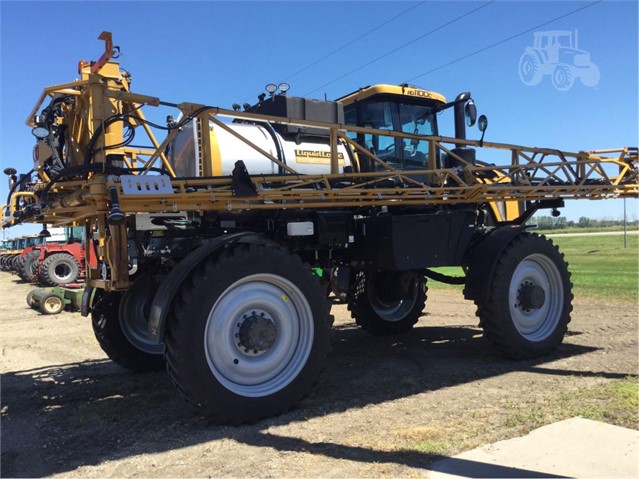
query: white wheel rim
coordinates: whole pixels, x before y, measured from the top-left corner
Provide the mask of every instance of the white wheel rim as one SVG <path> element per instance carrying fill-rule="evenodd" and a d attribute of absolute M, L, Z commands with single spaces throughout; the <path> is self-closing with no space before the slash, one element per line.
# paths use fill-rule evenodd
<path fill-rule="evenodd" d="M 564 289 L 561 275 L 557 267 L 551 259 L 544 255 L 538 254 L 533 254 L 521 261 L 513 273 L 509 289 L 509 305 L 511 317 L 514 325 L 518 332 L 529 341 L 537 342 L 542 341 L 549 337 L 555 330 L 560 321 L 564 304 Z M 544 292 L 545 297 L 542 305 L 538 308 L 527 309 L 521 304 L 520 297 L 522 289 L 525 285 L 540 287 Z"/>
<path fill-rule="evenodd" d="M 417 301 L 418 292 L 417 294 L 418 283 L 417 279 L 413 279 L 412 294 L 409 298 L 386 303 L 378 297 L 373 281 L 369 278 L 366 290 L 371 307 L 378 316 L 385 321 L 390 322 L 397 322 L 403 320 L 410 312 L 414 307 Z"/>
<path fill-rule="evenodd" d="M 164 349 L 163 343 L 158 344 L 149 340 L 148 335 L 148 323 L 145 317 L 141 313 L 131 318 L 124 319 L 121 315 L 119 319 L 120 325 L 122 332 L 129 342 L 136 348 L 145 353 L 159 355 L 163 353 Z"/>
<path fill-rule="evenodd" d="M 205 352 L 209 366 L 216 379 L 231 392 L 247 397 L 260 397 L 269 395 L 281 390 L 293 381 L 305 366 L 313 345 L 314 331 L 311 307 L 303 294 L 293 283 L 282 277 L 270 274 L 257 274 L 243 278 L 229 286 L 218 298 L 208 316 L 204 338 Z M 260 350 L 247 348 L 246 340 L 243 344 L 239 333 L 257 322 L 267 325 L 263 328 L 274 338 L 263 345 Z"/>
<path fill-rule="evenodd" d="M 119 311 L 119 321 L 122 332 L 129 342 L 135 347 L 141 351 L 149 354 L 158 355 L 163 354 L 164 350 L 164 344 L 150 341 L 148 334 L 148 312 L 145 307 L 147 302 L 153 297 L 149 295 L 149 287 L 153 292 L 158 284 L 147 278 L 143 278 L 144 282 L 141 289 L 137 281 L 126 294 L 134 294 L 133 298 L 128 298 L 128 308 Z M 147 288 L 143 287 L 150 284 Z"/>
<path fill-rule="evenodd" d="M 60 263 L 54 266 L 54 273 L 57 278 L 62 281 L 68 280 L 72 275 L 72 270 L 71 266 L 66 263 Z"/>

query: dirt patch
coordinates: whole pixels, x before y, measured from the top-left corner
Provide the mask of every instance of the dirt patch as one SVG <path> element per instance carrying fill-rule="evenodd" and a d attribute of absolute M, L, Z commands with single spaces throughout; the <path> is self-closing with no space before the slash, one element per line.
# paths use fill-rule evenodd
<path fill-rule="evenodd" d="M 7 273 L 0 273 L 0 309 L 2 393 L 2 476 L 160 477 L 177 476 L 309 477 L 426 476 L 429 464 L 445 455 L 523 433 L 527 427 L 526 413 L 534 414 L 546 400 L 615 381 L 637 373 L 637 305 L 629 303 L 601 302 L 577 298 L 568 337 L 556 353 L 540 360 L 515 362 L 500 358 L 481 336 L 474 314 L 474 306 L 454 291 L 430 291 L 426 314 L 411 333 L 389 338 L 374 338 L 354 325 L 343 305 L 332 308 L 336 319 L 332 351 L 327 368 L 313 394 L 291 413 L 253 425 L 235 428 L 218 426 L 198 416 L 175 391 L 164 373 L 131 374 L 110 363 L 94 340 L 89 319 L 70 313 L 45 317 L 27 307 L 24 298 L 31 287 Z"/>

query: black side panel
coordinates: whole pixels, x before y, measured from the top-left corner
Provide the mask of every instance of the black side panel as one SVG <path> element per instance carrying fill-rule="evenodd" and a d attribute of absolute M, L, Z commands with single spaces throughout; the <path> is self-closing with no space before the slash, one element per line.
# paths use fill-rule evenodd
<path fill-rule="evenodd" d="M 313 217 L 316 228 L 316 237 L 317 243 L 321 245 L 338 244 L 345 244 L 349 243 L 349 238 L 353 233 L 353 216 L 351 212 L 329 211 L 318 211 L 313 213 Z"/>
<path fill-rule="evenodd" d="M 442 214 L 382 215 L 361 222 L 357 227 L 355 246 L 356 252 L 354 266 L 360 269 L 393 271 L 412 270 L 429 267 L 461 265 L 463 258 L 476 230 L 474 211 L 467 210 Z"/>

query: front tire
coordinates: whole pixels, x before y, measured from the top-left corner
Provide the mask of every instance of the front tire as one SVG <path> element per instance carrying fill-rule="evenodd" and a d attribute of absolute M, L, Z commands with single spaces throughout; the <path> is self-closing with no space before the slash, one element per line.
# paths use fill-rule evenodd
<path fill-rule="evenodd" d="M 120 310 L 124 295 L 129 295 L 129 291 L 134 291 L 135 283 L 125 294 L 117 292 L 106 292 L 102 291 L 96 294 L 91 311 L 92 323 L 95 336 L 102 349 L 113 362 L 126 369 L 136 372 L 156 371 L 164 369 L 165 365 L 163 357 L 163 346 L 148 342 L 144 343 L 141 336 L 134 340 L 130 339 L 135 329 L 129 322 L 133 321 L 121 320 Z"/>
<path fill-rule="evenodd" d="M 297 256 L 270 245 L 240 243 L 208 258 L 183 284 L 174 302 L 165 339 L 168 370 L 175 385 L 188 401 L 219 422 L 231 424 L 252 423 L 264 418 L 282 414 L 294 406 L 309 393 L 323 368 L 330 345 L 330 326 L 329 304 L 319 280 Z"/>
<path fill-rule="evenodd" d="M 567 265 L 558 249 L 550 240 L 535 234 L 523 233 L 516 237 L 501 254 L 494 269 L 492 277 L 487 280 L 488 295 L 484 295 L 485 300 L 480 299 L 475 301 L 478 307 L 477 315 L 484 330 L 484 334 L 502 354 L 515 359 L 536 358 L 550 353 L 558 347 L 566 333 L 572 309 L 572 285 Z"/>
<path fill-rule="evenodd" d="M 558 64 L 553 71 L 552 76 L 552 81 L 553 85 L 557 90 L 562 91 L 566 91 L 572 88 L 574 81 L 574 75 L 570 66 L 566 64 Z"/>
<path fill-rule="evenodd" d="M 386 335 L 399 334 L 410 330 L 417 322 L 421 316 L 424 309 L 427 297 L 426 279 L 422 275 L 415 273 L 409 279 L 410 283 L 406 296 L 400 299 L 385 299 L 381 293 L 384 289 L 380 282 L 382 273 L 356 272 L 349 296 L 348 307 L 352 317 L 360 327 L 375 335 Z"/>

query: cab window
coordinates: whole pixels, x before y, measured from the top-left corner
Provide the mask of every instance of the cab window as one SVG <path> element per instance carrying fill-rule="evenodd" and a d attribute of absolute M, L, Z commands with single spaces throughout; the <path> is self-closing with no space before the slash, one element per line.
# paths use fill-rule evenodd
<path fill-rule="evenodd" d="M 356 109 L 357 103 L 348 106 L 344 108 L 344 116 L 346 125 L 350 125 L 357 126 L 357 107 Z M 348 131 L 346 132 L 346 136 L 355 141 L 356 141 L 358 136 L 356 132 Z"/>
<path fill-rule="evenodd" d="M 399 118 L 402 132 L 418 135 L 437 135 L 435 115 L 432 108 L 419 105 L 399 104 Z M 408 169 L 413 168 L 425 169 L 428 168 L 428 154 L 429 146 L 428 141 L 404 138 L 402 139 L 403 147 L 403 152 L 404 168 Z"/>
<path fill-rule="evenodd" d="M 393 131 L 397 105 L 388 101 L 373 102 L 363 105 L 362 112 L 362 126 L 383 130 Z M 394 166 L 400 161 L 400 157 L 397 145 L 396 139 L 390 136 L 376 135 L 368 133 L 364 135 L 364 146 L 379 158 L 384 161 Z"/>
<path fill-rule="evenodd" d="M 346 106 L 344 110 L 346 124 L 391 131 L 400 131 L 411 134 L 422 135 L 438 135 L 437 129 L 436 116 L 432 106 L 402 103 L 396 99 L 381 101 L 376 99 L 356 103 Z M 401 169 L 427 169 L 429 145 L 427 141 L 417 140 L 365 133 L 349 133 L 348 136 L 370 151 L 380 159 L 394 167 Z M 363 171 L 372 171 L 384 169 L 380 164 L 360 154 L 360 161 Z"/>

